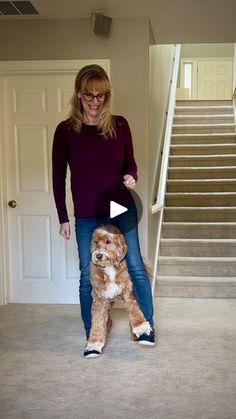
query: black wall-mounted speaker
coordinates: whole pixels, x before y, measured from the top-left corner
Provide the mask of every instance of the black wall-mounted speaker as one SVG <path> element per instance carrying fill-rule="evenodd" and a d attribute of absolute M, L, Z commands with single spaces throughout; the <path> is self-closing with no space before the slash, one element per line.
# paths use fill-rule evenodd
<path fill-rule="evenodd" d="M 93 30 L 95 34 L 105 36 L 109 36 L 111 27 L 112 19 L 111 17 L 106 16 L 102 14 L 96 14 L 95 17 L 94 21 L 94 25 Z"/>

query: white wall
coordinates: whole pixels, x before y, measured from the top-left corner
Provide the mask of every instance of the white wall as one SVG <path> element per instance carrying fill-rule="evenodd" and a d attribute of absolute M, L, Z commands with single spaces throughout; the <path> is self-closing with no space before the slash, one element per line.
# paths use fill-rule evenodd
<path fill-rule="evenodd" d="M 174 53 L 175 49 L 174 45 L 153 45 L 149 47 L 149 131 L 148 154 L 148 198 L 150 205 L 152 202 L 154 176 L 157 156 L 160 156 L 163 127 L 166 115 L 168 94 L 170 86 L 170 81 L 172 73 L 173 61 Z M 151 215 L 149 211 L 148 228 L 148 253 L 149 257 L 153 262 L 157 229 L 158 214 Z"/>

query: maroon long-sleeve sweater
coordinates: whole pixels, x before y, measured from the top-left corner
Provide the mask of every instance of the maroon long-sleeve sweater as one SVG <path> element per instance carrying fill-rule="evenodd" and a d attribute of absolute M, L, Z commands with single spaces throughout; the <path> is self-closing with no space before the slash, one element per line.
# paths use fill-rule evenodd
<path fill-rule="evenodd" d="M 133 202 L 132 196 L 127 188 L 123 185 L 123 178 L 124 174 L 131 174 L 137 181 L 137 166 L 134 157 L 131 132 L 128 123 L 124 117 L 114 115 L 117 137 L 106 139 L 98 133 L 96 126 L 83 124 L 81 132 L 77 134 L 67 123 L 67 121 L 62 121 L 57 127 L 54 136 L 52 157 L 53 165 L 53 190 L 60 223 L 69 222 L 65 200 L 65 183 L 67 168 L 69 164 L 71 175 L 71 188 L 74 207 L 74 216 L 83 218 L 100 216 L 109 214 L 109 201 L 113 200 L 122 205 L 126 206 Z"/>

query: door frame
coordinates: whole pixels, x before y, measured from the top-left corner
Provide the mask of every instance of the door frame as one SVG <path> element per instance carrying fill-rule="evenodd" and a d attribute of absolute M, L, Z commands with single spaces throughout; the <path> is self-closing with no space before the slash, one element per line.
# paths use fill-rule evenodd
<path fill-rule="evenodd" d="M 10 302 L 11 290 L 9 256 L 10 249 L 9 248 L 8 210 L 7 205 L 7 187 L 6 144 L 5 119 L 4 94 L 0 94 L 0 99 L 0 305 L 5 305 Z M 110 59 L 95 59 L 86 60 L 82 59 L 80 60 L 60 60 L 8 61 L 0 61 L 0 92 L 4 93 L 4 77 L 11 75 L 44 74 L 62 74 L 75 73 L 83 66 L 95 63 L 101 65 L 107 72 L 110 76 Z"/>

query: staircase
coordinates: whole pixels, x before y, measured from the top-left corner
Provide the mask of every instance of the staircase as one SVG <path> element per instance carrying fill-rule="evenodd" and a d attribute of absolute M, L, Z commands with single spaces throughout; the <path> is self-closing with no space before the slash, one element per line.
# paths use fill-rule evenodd
<path fill-rule="evenodd" d="M 168 176 L 158 266 L 157 290 L 159 296 L 192 297 L 236 297 L 236 139 L 234 115 L 232 101 L 177 101 L 172 131 L 171 148 L 169 160 Z"/>

